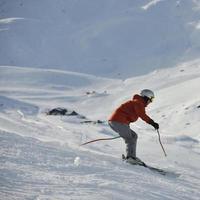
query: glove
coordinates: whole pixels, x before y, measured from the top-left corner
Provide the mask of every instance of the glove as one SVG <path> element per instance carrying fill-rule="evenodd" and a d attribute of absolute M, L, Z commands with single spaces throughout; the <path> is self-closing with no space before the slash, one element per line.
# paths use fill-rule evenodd
<path fill-rule="evenodd" d="M 155 122 L 152 122 L 151 124 L 157 131 L 159 128 L 159 124 Z"/>

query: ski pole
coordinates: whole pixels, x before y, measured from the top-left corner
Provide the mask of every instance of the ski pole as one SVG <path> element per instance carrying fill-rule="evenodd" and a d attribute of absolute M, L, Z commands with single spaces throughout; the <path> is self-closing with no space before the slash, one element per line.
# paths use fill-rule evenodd
<path fill-rule="evenodd" d="M 160 134 L 158 128 L 157 131 L 159 139 L 160 144 L 164 153 L 165 157 L 167 157 L 167 155 L 163 146 L 161 140 Z"/>
<path fill-rule="evenodd" d="M 91 143 L 98 141 L 107 140 L 112 140 L 122 137 L 120 136 L 116 136 L 118 137 L 106 138 L 102 138 L 89 141 L 84 143 L 79 146 L 81 146 Z"/>

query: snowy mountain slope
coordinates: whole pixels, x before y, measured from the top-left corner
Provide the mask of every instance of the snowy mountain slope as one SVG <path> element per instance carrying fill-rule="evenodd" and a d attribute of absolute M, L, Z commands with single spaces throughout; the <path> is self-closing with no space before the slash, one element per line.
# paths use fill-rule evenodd
<path fill-rule="evenodd" d="M 120 77 L 125 78 L 134 76 L 140 74 L 145 74 L 158 68 L 171 67 L 183 60 L 186 61 L 199 57 L 200 42 L 199 37 L 199 24 L 200 20 L 199 7 L 199 1 L 195 0 L 140 0 L 136 1 L 128 0 L 123 1 L 117 0 L 86 0 L 82 1 L 78 0 L 44 0 L 40 1 L 10 0 L 1 0 L 0 5 L 0 55 L 1 65 L 48 68 L 55 68 L 107 77 Z"/>
<path fill-rule="evenodd" d="M 200 185 L 199 167 L 200 161 L 199 157 L 200 151 L 199 118 L 199 107 L 200 97 L 198 93 L 200 77 L 200 61 L 196 60 L 170 69 L 158 70 L 148 75 L 127 79 L 123 81 L 115 79 L 108 79 L 64 71 L 13 67 L 0 67 L 0 146 L 0 197 L 5 200 L 16 199 L 66 199 L 115 199 L 120 200 L 135 199 L 148 200 L 163 199 L 198 200 L 200 195 L 199 189 Z M 163 176 L 140 167 L 134 167 L 122 162 L 120 158 L 125 149 L 122 139 L 98 142 L 84 146 L 78 146 L 84 142 L 98 138 L 117 136 L 106 124 L 81 123 L 84 119 L 73 116 L 50 116 L 45 113 L 49 108 L 61 106 L 69 109 L 74 110 L 92 120 L 106 120 L 115 107 L 124 101 L 131 98 L 133 93 L 138 92 L 143 88 L 152 88 L 156 94 L 155 102 L 148 108 L 148 112 L 154 119 L 160 123 L 160 130 L 162 141 L 168 155 L 166 159 L 158 142 L 157 133 L 148 125 L 140 121 L 131 126 L 138 134 L 138 157 L 151 165 L 182 174 L 178 177 Z"/>

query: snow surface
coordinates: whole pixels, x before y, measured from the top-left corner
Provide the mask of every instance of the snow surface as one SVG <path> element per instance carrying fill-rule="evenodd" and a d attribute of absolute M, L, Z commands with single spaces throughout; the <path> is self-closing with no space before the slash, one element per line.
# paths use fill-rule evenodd
<path fill-rule="evenodd" d="M 200 138 L 199 129 L 200 97 L 199 92 L 200 86 L 200 39 L 199 35 L 200 27 L 200 0 L 64 0 L 0 0 L 0 200 L 99 200 L 200 200 Z M 119 136 L 107 125 L 107 119 L 116 107 L 144 88 L 149 88 L 155 91 L 156 96 L 155 101 L 146 109 L 150 116 L 160 124 L 160 135 L 168 157 L 165 157 L 160 146 L 157 133 L 152 127 L 140 120 L 130 126 L 138 133 L 137 156 L 150 165 L 181 175 L 177 177 L 172 175 L 164 176 L 141 167 L 128 165 L 121 160 L 121 154 L 125 152 L 125 145 L 122 139 L 92 143 L 85 146 L 79 146 L 83 143 L 95 139 Z M 57 116 L 47 115 L 48 111 L 57 107 L 62 107 L 80 114 L 72 116 Z M 96 123 L 99 119 L 102 123 Z"/>
<path fill-rule="evenodd" d="M 0 66 L 0 196 L 2 200 L 20 200 L 24 199 L 41 200 L 47 199 L 56 200 L 81 200 L 126 200 L 130 199 L 145 200 L 199 200 L 200 194 L 200 138 L 199 129 L 200 97 L 199 93 L 200 73 L 200 59 L 189 62 L 183 63 L 173 68 L 158 70 L 146 75 L 123 80 L 103 78 L 89 75 L 58 70 L 41 69 L 7 66 Z M 156 131 L 150 126 L 140 120 L 130 126 L 139 134 L 138 142 L 137 155 L 147 163 L 155 167 L 159 167 L 180 174 L 180 177 L 165 176 L 152 172 L 145 168 L 129 165 L 121 161 L 121 154 L 125 152 L 125 145 L 122 139 L 92 143 L 85 146 L 79 146 L 84 142 L 94 139 L 117 136 L 109 127 L 106 122 L 102 124 L 82 123 L 83 119 L 76 116 L 54 116 L 46 115 L 46 111 L 52 108 L 61 107 L 74 110 L 92 120 L 99 120 L 106 121 L 114 108 L 124 101 L 129 99 L 143 88 L 149 88 L 155 91 L 156 96 L 155 100 L 149 107 L 147 111 L 152 118 L 160 124 L 160 132 L 162 141 L 168 156 L 164 157 Z"/>
<path fill-rule="evenodd" d="M 1 65 L 12 66 L 16 66 L 61 69 L 106 77 L 117 78 L 125 78 L 148 73 L 159 68 L 171 67 L 181 62 L 196 59 L 200 56 L 200 39 L 199 35 L 200 11 L 200 2 L 196 0 L 88 0 L 0 0 L 0 57 Z"/>

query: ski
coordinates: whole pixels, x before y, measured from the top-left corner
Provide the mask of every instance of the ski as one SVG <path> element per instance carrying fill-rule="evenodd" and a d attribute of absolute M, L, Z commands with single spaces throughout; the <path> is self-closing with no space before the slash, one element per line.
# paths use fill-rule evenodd
<path fill-rule="evenodd" d="M 154 167 L 151 166 L 146 164 L 147 163 L 139 164 L 133 164 L 129 162 L 127 162 L 128 161 L 127 160 L 124 154 L 122 154 L 122 160 L 125 161 L 126 161 L 126 162 L 132 165 L 139 166 L 149 169 L 149 170 L 160 174 L 166 176 L 166 175 L 169 176 L 174 177 L 178 177 L 181 175 L 174 172 L 169 171 L 162 169 Z"/>
<path fill-rule="evenodd" d="M 163 175 L 168 175 L 166 174 L 170 173 L 162 169 L 153 167 L 148 165 L 145 165 L 147 166 L 143 166 L 151 170 L 152 171 L 154 171 L 159 173 Z"/>

